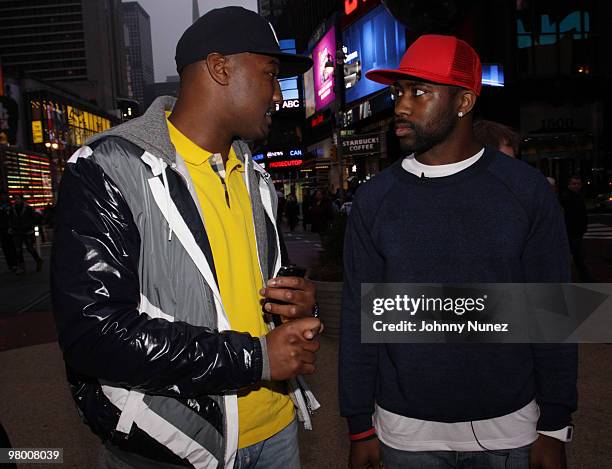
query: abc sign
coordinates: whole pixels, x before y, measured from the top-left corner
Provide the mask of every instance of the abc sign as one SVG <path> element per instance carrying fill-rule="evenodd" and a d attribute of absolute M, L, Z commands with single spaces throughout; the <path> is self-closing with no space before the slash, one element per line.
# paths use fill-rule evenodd
<path fill-rule="evenodd" d="M 289 99 L 291 100 L 287 100 L 283 101 L 282 108 L 285 109 L 292 109 L 299 108 L 300 106 L 300 100 L 298 99 Z"/>

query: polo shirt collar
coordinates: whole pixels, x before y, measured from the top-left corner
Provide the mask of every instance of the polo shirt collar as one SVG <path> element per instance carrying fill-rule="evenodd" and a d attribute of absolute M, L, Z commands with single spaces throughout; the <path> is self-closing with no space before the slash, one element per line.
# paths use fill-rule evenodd
<path fill-rule="evenodd" d="M 186 163 L 199 166 L 209 161 L 213 153 L 202 148 L 197 145 L 175 127 L 168 119 L 170 113 L 166 112 L 166 117 L 171 141 L 177 146 L 182 149 L 181 156 Z M 225 168 L 228 173 L 235 169 L 241 172 L 245 171 L 243 162 L 237 156 L 232 145 L 229 153 Z"/>

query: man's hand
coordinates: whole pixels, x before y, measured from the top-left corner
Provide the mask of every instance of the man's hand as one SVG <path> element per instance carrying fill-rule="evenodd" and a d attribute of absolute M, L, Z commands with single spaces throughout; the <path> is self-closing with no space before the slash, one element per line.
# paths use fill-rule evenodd
<path fill-rule="evenodd" d="M 262 289 L 260 293 L 267 301 L 264 307 L 266 312 L 279 315 L 285 320 L 311 316 L 316 301 L 315 296 L 315 287 L 314 283 L 306 279 L 299 277 L 276 277 L 268 281 L 266 288 Z"/>
<path fill-rule="evenodd" d="M 565 448 L 565 443 L 554 438 L 544 435 L 539 435 L 536 441 L 533 443 L 530 454 L 530 469 L 566 469 L 567 467 Z"/>
<path fill-rule="evenodd" d="M 312 374 L 315 370 L 315 352 L 319 349 L 320 345 L 318 341 L 314 339 L 315 333 L 321 326 L 319 319 L 312 317 L 298 319 L 286 323 L 273 329 L 266 336 L 271 379 L 279 381 L 289 379 L 301 374 Z"/>
<path fill-rule="evenodd" d="M 382 466 L 380 458 L 380 446 L 378 438 L 373 438 L 373 439 L 362 441 L 355 441 L 351 443 L 349 462 L 349 467 L 352 469 L 377 469 Z"/>

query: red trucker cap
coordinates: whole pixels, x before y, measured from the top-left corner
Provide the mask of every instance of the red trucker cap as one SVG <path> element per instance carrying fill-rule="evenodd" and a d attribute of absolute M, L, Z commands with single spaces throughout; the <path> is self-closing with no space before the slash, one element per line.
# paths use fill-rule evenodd
<path fill-rule="evenodd" d="M 453 36 L 437 35 L 422 35 L 409 47 L 403 56 L 398 69 L 377 69 L 368 71 L 365 76 L 373 81 L 388 85 L 393 83 L 400 79 L 419 78 L 435 83 L 457 86 L 471 90 L 479 96 L 482 85 L 482 69 L 479 56 L 469 44 Z"/>

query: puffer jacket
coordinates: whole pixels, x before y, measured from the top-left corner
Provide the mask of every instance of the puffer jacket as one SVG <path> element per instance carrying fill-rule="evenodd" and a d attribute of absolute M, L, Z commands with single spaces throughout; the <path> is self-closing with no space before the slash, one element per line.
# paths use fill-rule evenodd
<path fill-rule="evenodd" d="M 270 378 L 265 339 L 232 331 L 219 294 L 213 257 L 194 187 L 184 162 L 169 140 L 165 112 L 172 110 L 175 98 L 158 98 L 143 116 L 95 137 L 70 158 L 62 180 L 57 208 L 56 233 L 52 256 L 52 297 L 54 314 L 71 390 L 82 418 L 100 438 L 126 454 L 140 455 L 167 465 L 206 468 L 232 467 L 237 449 L 238 425 L 236 389 Z M 245 182 L 251 197 L 258 253 L 264 281 L 274 276 L 280 267 L 279 238 L 275 227 L 276 195 L 268 174 L 252 160 L 246 143 L 236 141 L 233 148 L 245 166 Z M 300 378 L 289 383 L 300 419 L 310 428 L 309 411 L 319 406 Z"/>

